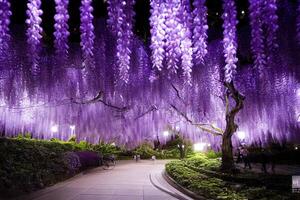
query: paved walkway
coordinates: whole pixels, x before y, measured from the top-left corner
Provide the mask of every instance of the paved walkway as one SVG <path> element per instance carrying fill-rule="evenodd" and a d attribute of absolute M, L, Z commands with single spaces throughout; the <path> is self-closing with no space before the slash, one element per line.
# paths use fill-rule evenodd
<path fill-rule="evenodd" d="M 164 164 L 168 161 L 140 161 L 138 164 L 133 161 L 120 161 L 114 169 L 110 170 L 104 170 L 100 167 L 89 171 L 86 174 L 77 176 L 66 181 L 33 193 L 25 197 L 18 198 L 24 200 L 100 200 L 162 200 L 185 199 L 190 199 L 173 188 L 169 185 L 161 178 L 161 174 L 164 168 Z M 173 196 L 156 188 L 160 187 L 168 192 L 173 194 Z"/>

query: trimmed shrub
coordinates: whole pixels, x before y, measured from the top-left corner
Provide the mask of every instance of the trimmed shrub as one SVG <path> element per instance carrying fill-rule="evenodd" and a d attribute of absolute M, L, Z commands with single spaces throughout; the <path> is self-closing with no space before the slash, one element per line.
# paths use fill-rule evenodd
<path fill-rule="evenodd" d="M 0 194 L 8 196 L 12 195 L 15 196 L 22 193 L 31 191 L 51 185 L 64 180 L 72 176 L 81 170 L 91 166 L 97 166 L 99 163 L 99 154 L 95 152 L 74 152 L 89 146 L 82 143 L 77 144 L 55 140 L 49 141 L 43 140 L 27 139 L 30 137 L 18 137 L 16 138 L 0 138 Z"/>

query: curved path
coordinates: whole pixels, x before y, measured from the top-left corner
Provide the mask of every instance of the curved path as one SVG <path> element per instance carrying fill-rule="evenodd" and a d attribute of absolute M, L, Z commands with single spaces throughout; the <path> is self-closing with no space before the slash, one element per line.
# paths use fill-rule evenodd
<path fill-rule="evenodd" d="M 66 181 L 33 193 L 25 197 L 21 197 L 22 200 L 102 200 L 157 200 L 190 199 L 173 188 L 163 179 L 161 174 L 164 169 L 164 166 L 167 161 L 162 160 L 152 161 L 145 160 L 137 163 L 133 161 L 119 161 L 114 169 L 110 170 L 104 170 L 100 167 L 88 171 L 83 174 L 77 176 Z"/>

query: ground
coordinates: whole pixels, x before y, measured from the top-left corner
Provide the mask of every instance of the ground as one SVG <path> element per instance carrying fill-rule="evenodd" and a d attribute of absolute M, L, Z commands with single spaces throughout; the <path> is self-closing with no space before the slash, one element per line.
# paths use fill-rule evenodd
<path fill-rule="evenodd" d="M 137 163 L 133 161 L 119 161 L 114 169 L 108 170 L 103 170 L 101 167 L 90 170 L 66 181 L 33 193 L 24 197 L 18 198 L 21 200 L 73 200 L 110 200 L 169 200 L 181 198 L 182 199 L 190 199 L 166 183 L 162 178 L 161 174 L 164 169 L 164 164 L 169 161 L 163 160 L 152 161 L 148 160 L 144 160 Z M 167 190 L 165 192 L 161 190 Z"/>

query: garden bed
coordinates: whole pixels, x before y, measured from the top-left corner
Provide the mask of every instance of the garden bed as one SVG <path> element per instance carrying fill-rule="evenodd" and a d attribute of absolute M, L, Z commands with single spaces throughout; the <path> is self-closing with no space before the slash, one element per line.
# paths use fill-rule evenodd
<path fill-rule="evenodd" d="M 1 196 L 16 196 L 20 194 L 37 190 L 64 180 L 73 176 L 79 172 L 90 167 L 98 166 L 100 161 L 100 156 L 97 152 L 88 150 L 89 149 L 83 147 L 82 143 L 80 144 L 69 142 L 48 141 L 23 138 L 0 138 L 0 190 Z"/>
<path fill-rule="evenodd" d="M 208 199 L 273 199 L 283 200 L 286 199 L 296 199 L 296 196 L 291 193 L 291 177 L 274 175 L 264 175 L 248 173 L 228 174 L 218 171 L 220 164 L 219 158 L 210 158 L 203 154 L 198 154 L 197 156 L 181 161 L 172 161 L 166 165 L 166 171 L 169 176 L 179 184 L 197 195 L 202 196 Z"/>

